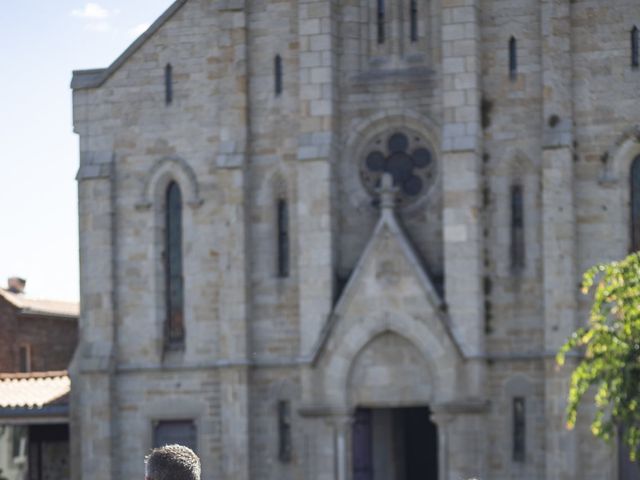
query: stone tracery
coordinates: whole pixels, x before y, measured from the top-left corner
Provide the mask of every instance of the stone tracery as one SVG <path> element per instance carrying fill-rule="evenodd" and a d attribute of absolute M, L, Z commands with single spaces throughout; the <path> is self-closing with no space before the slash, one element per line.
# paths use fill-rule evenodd
<path fill-rule="evenodd" d="M 394 185 L 398 188 L 397 201 L 400 206 L 413 203 L 427 192 L 432 187 L 436 167 L 434 159 L 430 149 L 420 137 L 399 131 L 395 131 L 388 136 L 376 137 L 370 144 L 366 150 L 366 154 L 360 166 L 361 179 L 364 186 L 370 195 L 376 197 L 383 173 L 388 173 L 392 176 Z"/>

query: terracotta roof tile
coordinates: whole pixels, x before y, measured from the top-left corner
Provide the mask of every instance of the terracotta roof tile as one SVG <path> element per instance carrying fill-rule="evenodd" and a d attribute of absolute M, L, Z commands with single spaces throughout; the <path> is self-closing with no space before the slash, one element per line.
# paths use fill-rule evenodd
<path fill-rule="evenodd" d="M 60 372 L 44 372 L 0 374 L 0 408 L 41 408 L 45 406 L 57 403 L 69 394 L 71 382 L 66 370 Z"/>

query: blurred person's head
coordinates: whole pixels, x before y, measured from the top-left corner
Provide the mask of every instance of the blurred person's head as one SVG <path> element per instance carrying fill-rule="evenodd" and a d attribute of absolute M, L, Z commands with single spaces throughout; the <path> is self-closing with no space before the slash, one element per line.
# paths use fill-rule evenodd
<path fill-rule="evenodd" d="M 187 447 L 179 445 L 167 445 L 162 447 L 154 449 L 145 458 L 145 476 L 146 480 L 200 480 L 201 468 L 199 457 L 192 450 Z"/>

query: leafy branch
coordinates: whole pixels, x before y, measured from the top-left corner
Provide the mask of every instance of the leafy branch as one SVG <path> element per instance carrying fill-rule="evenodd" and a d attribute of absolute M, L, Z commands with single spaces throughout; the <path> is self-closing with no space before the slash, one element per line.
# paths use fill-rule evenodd
<path fill-rule="evenodd" d="M 594 387 L 596 414 L 590 428 L 594 435 L 607 441 L 611 440 L 618 428 L 622 427 L 623 441 L 629 446 L 631 460 L 636 460 L 640 451 L 640 255 L 635 253 L 620 261 L 591 267 L 583 276 L 582 291 L 585 295 L 593 295 L 593 302 L 590 312 L 588 326 L 577 329 L 557 354 L 557 363 L 563 366 L 568 351 L 581 350 L 584 354 L 572 374 L 567 409 L 567 426 L 570 430 L 575 426 L 579 406 L 584 396 Z"/>

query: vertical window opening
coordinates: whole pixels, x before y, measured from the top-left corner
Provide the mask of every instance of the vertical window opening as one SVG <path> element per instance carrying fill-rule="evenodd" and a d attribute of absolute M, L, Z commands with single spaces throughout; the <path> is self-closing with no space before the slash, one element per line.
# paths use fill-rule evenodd
<path fill-rule="evenodd" d="M 280 55 L 276 55 L 274 61 L 274 85 L 275 95 L 278 96 L 282 93 L 283 86 L 282 85 L 282 60 Z"/>
<path fill-rule="evenodd" d="M 385 39 L 385 0 L 377 0 L 377 42 L 380 44 L 384 43 Z"/>
<path fill-rule="evenodd" d="M 153 423 L 153 434 L 152 443 L 154 449 L 165 445 L 176 444 L 188 447 L 197 452 L 197 431 L 196 426 L 193 420 L 167 420 L 163 421 L 158 421 Z"/>
<path fill-rule="evenodd" d="M 510 254 L 511 266 L 514 271 L 518 271 L 524 268 L 525 253 L 524 236 L 524 216 L 523 193 L 523 189 L 521 185 L 513 185 L 511 188 L 511 243 Z"/>
<path fill-rule="evenodd" d="M 166 209 L 165 228 L 166 232 L 165 247 L 166 303 L 166 343 L 169 348 L 183 347 L 184 339 L 184 326 L 183 309 L 184 305 L 183 290 L 182 228 L 182 200 L 179 186 L 175 182 L 171 182 L 167 189 L 166 200 Z"/>
<path fill-rule="evenodd" d="M 410 0 L 410 38 L 411 42 L 418 42 L 418 11 L 417 0 Z"/>
<path fill-rule="evenodd" d="M 639 64 L 639 35 L 637 26 L 634 26 L 631 30 L 631 66 L 634 68 L 638 68 Z"/>
<path fill-rule="evenodd" d="M 291 423 L 290 402 L 285 400 L 278 401 L 278 457 L 281 462 L 288 463 L 291 461 L 292 454 L 291 427 Z"/>
<path fill-rule="evenodd" d="M 31 349 L 30 345 L 26 344 L 19 346 L 19 363 L 18 367 L 20 372 L 31 372 Z"/>
<path fill-rule="evenodd" d="M 525 462 L 525 441 L 526 427 L 525 420 L 526 416 L 525 407 L 525 397 L 514 397 L 513 402 L 513 461 L 518 462 Z"/>
<path fill-rule="evenodd" d="M 279 277 L 287 277 L 289 274 L 289 220 L 288 205 L 286 199 L 279 199 L 277 203 L 277 241 L 278 245 L 277 250 L 277 268 Z"/>
<path fill-rule="evenodd" d="M 172 72 L 172 68 L 171 64 L 167 64 L 165 68 L 165 101 L 166 105 L 170 105 L 172 103 L 173 95 L 173 85 Z"/>
<path fill-rule="evenodd" d="M 632 251 L 637 252 L 640 248 L 640 154 L 633 161 L 630 174 L 631 186 L 631 229 Z"/>
<path fill-rule="evenodd" d="M 517 76 L 517 43 L 516 38 L 512 36 L 509 41 L 509 75 L 511 80 L 515 80 Z"/>

